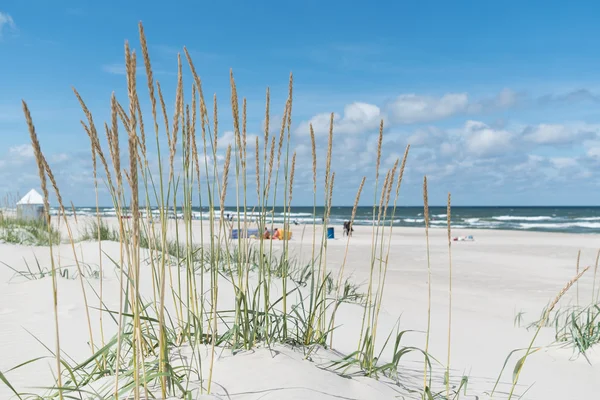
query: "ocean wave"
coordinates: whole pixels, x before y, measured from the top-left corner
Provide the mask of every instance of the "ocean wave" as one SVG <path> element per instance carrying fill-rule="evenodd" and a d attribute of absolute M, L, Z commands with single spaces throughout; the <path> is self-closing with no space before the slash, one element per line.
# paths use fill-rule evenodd
<path fill-rule="evenodd" d="M 447 225 L 447 220 L 431 220 L 430 223 L 433 224 L 443 225 Z"/>
<path fill-rule="evenodd" d="M 566 222 L 564 223 L 544 223 L 540 224 L 532 223 L 520 223 L 519 226 L 522 229 L 556 229 L 575 228 L 579 228 L 596 229 L 600 228 L 600 222 L 595 223 L 591 222 Z"/>
<path fill-rule="evenodd" d="M 403 219 L 404 222 L 413 223 L 420 223 L 425 221 L 426 220 L 422 219 L 406 218 Z"/>
<path fill-rule="evenodd" d="M 548 216 L 512 216 L 509 215 L 505 216 L 500 216 L 492 217 L 492 219 L 500 221 L 547 221 L 555 219 L 555 218 Z"/>
<path fill-rule="evenodd" d="M 581 217 L 577 218 L 574 218 L 575 220 L 580 221 L 600 221 L 600 217 Z"/>

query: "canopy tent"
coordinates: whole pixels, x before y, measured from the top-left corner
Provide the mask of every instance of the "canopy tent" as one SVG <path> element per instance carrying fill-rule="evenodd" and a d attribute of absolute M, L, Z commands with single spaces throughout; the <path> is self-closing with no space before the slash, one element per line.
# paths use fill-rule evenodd
<path fill-rule="evenodd" d="M 17 205 L 43 205 L 44 203 L 43 197 L 34 189 L 33 189 L 27 193 L 22 199 L 17 202 Z"/>
<path fill-rule="evenodd" d="M 24 220 L 42 220 L 44 215 L 44 200 L 42 196 L 34 189 L 33 189 L 25 195 L 22 199 L 17 202 L 17 218 Z"/>

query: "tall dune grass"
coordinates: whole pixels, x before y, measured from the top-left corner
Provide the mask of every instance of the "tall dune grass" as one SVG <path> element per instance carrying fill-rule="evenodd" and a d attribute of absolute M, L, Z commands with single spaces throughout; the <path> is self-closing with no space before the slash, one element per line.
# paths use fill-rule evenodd
<path fill-rule="evenodd" d="M 291 145 L 293 78 L 290 74 L 288 93 L 278 135 L 270 135 L 270 94 L 267 88 L 264 141 L 256 140 L 253 164 L 248 156 L 246 100 L 240 102 L 233 72 L 229 72 L 234 140 L 225 150 L 219 142 L 216 94 L 213 98 L 213 113 L 211 122 L 201 80 L 189 52 L 184 48 L 185 59 L 192 75 L 191 94 L 184 89 L 182 57 L 178 56 L 177 86 L 173 114 L 169 116 L 160 83 L 154 79 L 145 33 L 140 22 L 139 33 L 153 123 L 144 124 L 136 78 L 137 56 L 126 41 L 124 50 L 127 84 L 126 103 L 121 104 L 114 93 L 110 100 L 110 120 L 103 124 L 107 146 L 103 145 L 93 117 L 84 100 L 85 95 L 73 89 L 85 117 L 81 124 L 90 141 L 96 202 L 100 178 L 104 181 L 117 215 L 117 227 L 109 227 L 100 219 L 98 203 L 96 220 L 86 228 L 82 238 L 97 241 L 99 254 L 103 253 L 103 240 L 119 241 L 120 257 L 110 260 L 118 272 L 120 288 L 119 309 L 106 309 L 102 285 L 97 295 L 100 306 L 100 345 L 96 344 L 91 326 L 89 330 L 91 358 L 79 364 L 72 363 L 61 356 L 58 319 L 56 315 L 56 384 L 48 394 L 62 399 L 76 397 L 93 389 L 102 398 L 187 397 L 191 392 L 192 375 L 198 380 L 200 393 L 212 393 L 216 347 L 238 350 L 279 343 L 302 344 L 309 352 L 316 346 L 334 345 L 333 336 L 335 312 L 344 301 L 365 304 L 359 350 L 344 361 L 347 365 L 357 365 L 369 376 L 397 368 L 402 350 L 400 339 L 405 332 L 397 332 L 391 364 L 381 365 L 376 351 L 377 325 L 383 297 L 395 211 L 408 152 L 386 172 L 383 187 L 376 187 L 374 206 L 371 271 L 366 296 L 359 294 L 356 287 L 343 278 L 343 266 L 335 277 L 327 259 L 327 229 L 335 186 L 335 174 L 332 163 L 334 120 L 331 114 L 323 187 L 325 209 L 320 243 L 316 240 L 317 218 L 313 224 L 312 258 L 302 265 L 292 259 L 287 236 L 280 247 L 261 234 L 275 225 L 270 216 L 278 203 L 284 203 L 283 231 L 289 231 L 297 156 Z M 45 161 L 28 108 L 23 102 L 40 172 L 40 178 L 48 210 L 47 177 L 61 198 L 49 164 Z M 317 153 L 312 126 L 308 134 L 312 142 L 314 211 L 317 204 Z M 180 366 L 173 359 L 173 351 L 183 346 L 190 348 L 194 359 Z M 200 237 L 196 236 L 192 206 L 209 207 L 209 216 L 200 215 Z M 230 196 L 235 198 L 235 223 L 225 219 L 225 203 Z M 220 305 L 222 291 L 233 294 L 233 309 L 225 309 Z M 153 130 L 157 168 L 150 162 L 149 129 Z M 111 321 L 117 325 L 117 335 L 105 339 L 103 326 Z M 376 179 L 379 183 L 383 120 L 379 131 Z M 251 228 L 257 228 L 261 235 L 253 242 L 242 236 Z M 89 327 L 89 291 L 81 283 Z M 251 173 L 256 174 L 256 200 L 249 190 Z M 207 365 L 197 353 L 200 348 L 209 350 L 210 358 Z M 54 309 L 57 316 L 58 290 L 53 282 Z M 151 293 L 141 293 L 146 280 L 151 280 Z M 70 222 L 61 208 L 67 230 L 71 233 Z M 232 228 L 240 233 L 236 240 L 230 239 Z M 358 189 L 354 215 L 365 179 Z M 149 205 L 158 205 L 159 213 L 153 213 Z M 250 211 L 260 217 L 251 222 Z M 166 232 L 174 225 L 174 238 Z M 391 209 L 390 202 L 395 186 L 395 195 Z"/>

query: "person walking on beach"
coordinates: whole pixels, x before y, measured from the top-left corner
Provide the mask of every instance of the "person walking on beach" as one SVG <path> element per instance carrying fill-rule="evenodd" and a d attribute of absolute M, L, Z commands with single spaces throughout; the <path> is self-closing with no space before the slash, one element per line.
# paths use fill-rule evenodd
<path fill-rule="evenodd" d="M 353 229 L 351 225 L 351 221 L 345 221 L 343 225 L 343 234 L 346 236 L 352 236 Z"/>

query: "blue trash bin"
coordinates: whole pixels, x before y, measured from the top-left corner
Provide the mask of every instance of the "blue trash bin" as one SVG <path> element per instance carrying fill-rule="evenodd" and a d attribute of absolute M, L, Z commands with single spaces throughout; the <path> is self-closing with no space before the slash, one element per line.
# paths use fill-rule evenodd
<path fill-rule="evenodd" d="M 330 239 L 334 239 L 334 227 L 328 227 L 327 230 L 327 238 Z"/>

